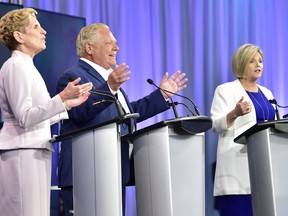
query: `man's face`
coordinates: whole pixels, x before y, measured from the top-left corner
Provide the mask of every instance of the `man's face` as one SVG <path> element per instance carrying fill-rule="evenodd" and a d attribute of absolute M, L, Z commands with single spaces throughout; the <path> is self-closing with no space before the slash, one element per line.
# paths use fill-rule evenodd
<path fill-rule="evenodd" d="M 117 45 L 116 40 L 112 33 L 111 33 L 109 29 L 105 28 L 99 30 L 99 36 L 100 36 L 92 45 L 91 43 L 92 49 L 91 47 L 92 55 L 92 61 L 106 69 L 108 69 L 116 65 L 117 61 L 116 60 L 116 55 L 119 48 Z"/>

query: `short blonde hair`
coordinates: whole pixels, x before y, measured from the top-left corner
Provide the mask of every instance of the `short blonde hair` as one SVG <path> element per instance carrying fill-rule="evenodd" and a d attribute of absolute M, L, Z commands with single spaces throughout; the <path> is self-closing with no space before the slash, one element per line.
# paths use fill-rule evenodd
<path fill-rule="evenodd" d="M 13 10 L 4 15 L 0 20 L 0 42 L 10 50 L 15 50 L 19 43 L 18 43 L 14 37 L 13 33 L 16 31 L 23 32 L 25 32 L 25 27 L 29 25 L 30 20 L 29 19 L 30 15 L 36 17 L 37 11 L 31 8 L 22 8 L 24 9 L 19 9 Z"/>
<path fill-rule="evenodd" d="M 85 47 L 86 43 L 94 43 L 95 41 L 100 39 L 101 35 L 99 34 L 99 30 L 105 28 L 109 29 L 109 28 L 106 24 L 100 23 L 96 23 L 98 24 L 93 24 L 83 27 L 80 31 L 77 37 L 76 46 L 77 51 L 77 55 L 80 57 L 82 57 L 85 51 Z"/>
<path fill-rule="evenodd" d="M 257 52 L 261 55 L 262 59 L 264 58 L 263 53 L 260 47 L 256 46 L 252 44 L 245 44 L 240 47 L 237 50 L 234 55 L 232 59 L 232 69 L 234 74 L 238 79 L 242 79 L 246 72 L 248 64 L 250 63 L 251 59 Z"/>

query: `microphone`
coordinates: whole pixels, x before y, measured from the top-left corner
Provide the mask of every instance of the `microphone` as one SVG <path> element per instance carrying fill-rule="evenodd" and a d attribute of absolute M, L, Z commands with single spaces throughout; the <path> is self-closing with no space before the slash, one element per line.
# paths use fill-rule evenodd
<path fill-rule="evenodd" d="M 172 102 L 168 104 L 171 108 L 172 107 L 175 117 L 175 118 L 179 118 L 178 111 L 177 113 L 176 105 L 178 105 L 178 103 L 174 102 L 172 98 L 168 96 L 168 93 L 167 95 L 166 91 L 159 87 L 155 84 L 154 83 L 151 79 L 147 79 L 147 81 L 148 83 L 153 85 L 157 88 L 163 91 L 164 93 L 164 95 L 165 93 L 170 100 Z"/>
<path fill-rule="evenodd" d="M 189 98 L 185 96 L 175 93 L 172 92 L 167 90 L 163 89 L 156 85 L 152 79 L 147 79 L 147 82 L 152 85 L 153 85 L 157 88 L 161 90 L 168 96 L 165 92 L 167 92 L 180 97 L 184 98 L 188 100 L 193 104 L 194 108 L 195 111 L 198 116 L 200 116 L 200 112 L 198 108 L 194 102 Z M 193 116 L 195 116 L 195 115 L 192 111 Z"/>
<path fill-rule="evenodd" d="M 168 105 L 171 106 L 169 107 L 176 106 L 179 104 L 176 100 L 175 102 L 171 103 L 173 102 L 168 103 Z"/>
<path fill-rule="evenodd" d="M 111 92 L 103 90 L 90 90 L 89 92 L 92 94 L 102 95 L 108 97 L 112 98 L 113 99 L 112 101 L 110 100 L 102 99 L 93 103 L 93 105 L 95 105 L 106 102 L 114 102 L 119 116 L 122 117 L 126 115 L 126 113 L 120 102 Z M 68 77 L 69 81 L 71 81 L 71 82 L 75 80 L 73 77 Z"/>
<path fill-rule="evenodd" d="M 92 94 L 96 94 L 101 95 L 112 98 L 112 100 L 100 99 L 100 100 L 93 103 L 93 105 L 96 105 L 101 103 L 110 102 L 115 103 L 116 108 L 119 116 L 121 120 L 136 119 L 140 117 L 139 113 L 131 113 L 127 114 L 121 104 L 117 97 L 114 96 L 110 91 L 100 90 L 90 90 L 89 92 Z M 132 123 L 130 123 L 131 125 L 132 128 Z"/>
<path fill-rule="evenodd" d="M 275 104 L 275 108 L 276 118 L 278 121 L 280 119 L 279 114 L 278 108 L 278 104 L 276 100 L 275 99 L 271 99 L 268 101 L 272 104 Z"/>
<path fill-rule="evenodd" d="M 105 96 L 109 97 L 113 99 L 112 101 L 111 100 L 107 100 L 103 99 L 95 102 L 94 104 L 93 102 L 93 105 L 97 105 L 97 104 L 105 102 L 114 102 L 118 113 L 119 117 L 122 117 L 126 115 L 126 114 L 120 102 L 111 92 L 102 90 L 90 90 L 89 92 L 92 94 L 96 94 Z"/>
<path fill-rule="evenodd" d="M 186 107 L 193 116 L 195 116 L 195 114 L 193 112 L 186 104 L 182 103 L 176 101 L 176 102 L 173 103 L 176 105 L 180 104 Z M 170 103 L 167 105 L 172 106 L 172 104 Z"/>
<path fill-rule="evenodd" d="M 93 105 L 97 105 L 102 103 L 109 102 L 114 103 L 114 101 L 112 100 L 108 100 L 102 99 L 97 101 L 96 100 L 93 104 Z"/>
<path fill-rule="evenodd" d="M 114 100 L 110 100 L 102 99 L 97 101 L 92 104 L 95 105 L 102 103 L 109 102 L 114 102 L 119 116 L 120 120 L 125 120 L 125 121 L 128 125 L 128 130 L 131 135 L 134 131 L 135 126 L 136 127 L 135 119 L 139 118 L 139 113 L 131 113 L 127 114 L 121 104 L 117 97 L 110 92 L 111 91 L 99 90 L 90 90 L 90 93 L 93 94 L 97 94 L 106 96 L 111 98 Z"/>
<path fill-rule="evenodd" d="M 136 119 L 140 117 L 139 113 L 137 113 L 127 114 L 121 104 L 117 97 L 114 96 L 110 91 L 100 90 L 90 90 L 89 92 L 92 94 L 96 94 L 101 95 L 112 98 L 112 100 L 100 99 L 100 100 L 93 103 L 93 105 L 102 104 L 100 103 L 109 102 L 115 103 L 116 108 L 118 113 L 118 115 L 121 120 L 130 119 Z M 72 77 L 68 77 L 69 81 L 74 81 L 74 78 Z"/>

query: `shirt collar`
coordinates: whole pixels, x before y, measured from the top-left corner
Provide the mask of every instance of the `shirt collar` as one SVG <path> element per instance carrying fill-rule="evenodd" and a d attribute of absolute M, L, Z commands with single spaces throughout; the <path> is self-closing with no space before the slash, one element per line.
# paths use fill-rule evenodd
<path fill-rule="evenodd" d="M 83 57 L 79 58 L 83 61 L 84 61 L 94 68 L 102 77 L 106 82 L 108 79 L 109 74 L 114 70 L 111 68 L 110 68 L 107 70 L 99 65 L 85 58 L 81 58 Z"/>
<path fill-rule="evenodd" d="M 27 61 L 31 62 L 33 65 L 33 59 L 28 55 L 18 50 L 13 50 L 12 52 L 12 56 L 18 56 L 19 58 L 19 56 L 26 60 Z"/>

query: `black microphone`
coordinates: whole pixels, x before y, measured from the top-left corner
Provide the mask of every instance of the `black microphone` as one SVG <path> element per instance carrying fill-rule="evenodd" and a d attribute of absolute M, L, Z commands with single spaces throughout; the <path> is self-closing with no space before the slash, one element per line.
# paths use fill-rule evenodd
<path fill-rule="evenodd" d="M 89 92 L 93 94 L 97 94 L 106 96 L 111 98 L 114 100 L 110 100 L 102 99 L 97 101 L 92 104 L 95 105 L 102 103 L 109 102 L 114 102 L 119 116 L 120 120 L 125 120 L 128 125 L 129 134 L 132 134 L 134 131 L 135 126 L 136 128 L 136 123 L 135 119 L 139 118 L 139 113 L 131 113 L 127 114 L 121 104 L 117 97 L 110 92 L 111 91 L 99 90 L 90 90 Z M 127 122 L 128 121 L 130 122 Z"/>
<path fill-rule="evenodd" d="M 164 93 L 167 92 L 180 97 L 184 98 L 188 100 L 193 104 L 194 108 L 195 111 L 198 116 L 200 116 L 200 112 L 198 108 L 194 102 L 189 98 L 187 97 L 173 92 L 163 89 L 156 85 L 152 79 L 147 79 L 147 82 L 152 85 L 153 85 L 157 88 L 163 91 Z M 195 116 L 195 115 L 192 111 L 193 116 Z M 167 93 L 166 95 L 168 96 Z"/>
<path fill-rule="evenodd" d="M 127 114 L 121 104 L 117 97 L 114 96 L 110 91 L 100 90 L 90 90 L 89 92 L 92 94 L 96 94 L 101 95 L 112 98 L 112 102 L 111 100 L 101 99 L 100 100 L 93 103 L 93 105 L 95 105 L 106 102 L 110 102 L 115 103 L 116 108 L 119 116 L 122 120 L 127 119 L 136 119 L 140 117 L 139 113 L 135 113 Z M 69 81 L 73 81 L 76 80 L 72 77 L 68 77 Z"/>
<path fill-rule="evenodd" d="M 171 102 L 167 104 L 171 107 L 174 105 L 176 106 L 180 104 L 186 107 L 193 116 L 195 116 L 195 115 L 191 109 L 185 104 L 180 102 L 175 101 L 174 103 Z"/>
<path fill-rule="evenodd" d="M 89 92 L 93 94 L 96 94 L 105 96 L 109 97 L 113 99 L 112 102 L 113 102 L 114 102 L 118 113 L 119 117 L 122 117 L 126 115 L 126 114 L 120 102 L 111 92 L 102 90 L 90 90 Z M 92 104 L 94 105 L 105 102 L 111 102 L 110 100 L 107 100 L 103 99 L 99 101 L 97 101 L 94 103 Z"/>
<path fill-rule="evenodd" d="M 177 106 L 179 104 L 176 100 L 175 102 L 171 102 L 167 104 L 171 107 L 174 106 Z"/>
<path fill-rule="evenodd" d="M 276 100 L 275 99 L 271 99 L 268 101 L 272 104 L 275 104 L 275 108 L 276 118 L 278 121 L 280 119 L 279 114 L 278 108 L 278 104 Z"/>
<path fill-rule="evenodd" d="M 102 103 L 111 102 L 109 103 L 114 103 L 114 101 L 112 100 L 101 99 L 102 100 L 95 101 L 93 104 L 93 105 L 97 105 Z"/>
<path fill-rule="evenodd" d="M 170 99 L 171 103 L 167 104 L 171 107 L 172 107 L 175 117 L 175 118 L 179 118 L 178 111 L 177 113 L 176 105 L 179 103 L 175 103 L 171 97 L 168 97 L 170 96 L 166 93 L 167 92 L 163 90 L 164 94 L 166 94 L 166 96 Z M 161 90 L 163 89 L 159 87 L 155 84 L 154 83 L 151 79 L 147 79 L 147 81 L 148 83 L 153 85 L 157 88 Z"/>
<path fill-rule="evenodd" d="M 185 104 L 180 102 L 174 102 L 177 103 L 176 105 L 180 104 L 186 107 L 193 116 L 195 116 L 195 115 L 191 109 Z"/>

